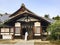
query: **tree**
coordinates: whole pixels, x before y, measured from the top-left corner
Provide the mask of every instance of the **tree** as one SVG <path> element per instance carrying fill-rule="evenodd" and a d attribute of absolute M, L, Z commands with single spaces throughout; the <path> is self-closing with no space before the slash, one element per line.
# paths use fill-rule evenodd
<path fill-rule="evenodd" d="M 58 14 L 57 16 L 52 18 L 52 19 L 56 20 L 60 20 L 60 16 Z"/>
<path fill-rule="evenodd" d="M 44 16 L 45 18 L 49 18 L 49 14 L 45 14 Z"/>
<path fill-rule="evenodd" d="M 57 21 L 50 25 L 47 29 L 47 31 L 51 33 L 50 36 L 51 39 L 57 40 L 58 39 L 59 41 L 60 37 L 60 20 L 57 20 Z"/>

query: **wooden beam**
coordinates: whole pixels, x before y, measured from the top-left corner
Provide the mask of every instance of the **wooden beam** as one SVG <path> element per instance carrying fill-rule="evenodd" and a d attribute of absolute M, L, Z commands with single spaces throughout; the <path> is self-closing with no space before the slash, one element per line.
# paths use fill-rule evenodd
<path fill-rule="evenodd" d="M 35 26 L 33 26 L 33 34 L 35 34 Z"/>

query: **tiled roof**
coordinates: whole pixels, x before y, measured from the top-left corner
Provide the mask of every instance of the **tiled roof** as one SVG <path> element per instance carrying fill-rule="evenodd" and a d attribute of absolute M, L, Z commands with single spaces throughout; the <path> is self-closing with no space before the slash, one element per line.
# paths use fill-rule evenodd
<path fill-rule="evenodd" d="M 7 20 L 9 20 L 9 16 L 12 14 L 5 15 L 7 14 L 1 14 L 4 15 L 0 17 L 0 22 L 2 23 L 6 21 Z M 49 18 L 49 19 L 44 17 L 40 17 L 46 20 L 51 23 L 55 22 L 54 21 L 54 20 Z"/>
<path fill-rule="evenodd" d="M 6 20 L 10 20 L 9 19 L 10 14 L 5 15 L 7 14 L 2 14 L 2 16 L 0 16 L 0 22 L 2 23 L 6 21 Z"/>

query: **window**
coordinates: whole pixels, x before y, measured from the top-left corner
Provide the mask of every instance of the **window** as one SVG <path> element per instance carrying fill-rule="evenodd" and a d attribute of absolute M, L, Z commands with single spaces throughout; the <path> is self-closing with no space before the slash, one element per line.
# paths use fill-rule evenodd
<path fill-rule="evenodd" d="M 14 32 L 13 27 L 12 29 L 11 27 L 10 32 Z"/>
<path fill-rule="evenodd" d="M 21 23 L 17 22 L 15 24 L 15 34 L 20 34 Z"/>
<path fill-rule="evenodd" d="M 20 27 L 21 25 L 21 23 L 17 22 L 15 23 L 15 27 Z"/>
<path fill-rule="evenodd" d="M 1 32 L 9 32 L 9 28 L 1 28 Z"/>
<path fill-rule="evenodd" d="M 1 32 L 4 32 L 4 28 L 1 28 Z"/>
<path fill-rule="evenodd" d="M 40 34 L 40 22 L 35 22 L 34 27 L 35 25 L 35 34 Z"/>
<path fill-rule="evenodd" d="M 40 33 L 40 26 L 36 26 L 35 29 L 35 33 Z"/>
<path fill-rule="evenodd" d="M 15 27 L 15 34 L 20 34 L 20 27 Z"/>

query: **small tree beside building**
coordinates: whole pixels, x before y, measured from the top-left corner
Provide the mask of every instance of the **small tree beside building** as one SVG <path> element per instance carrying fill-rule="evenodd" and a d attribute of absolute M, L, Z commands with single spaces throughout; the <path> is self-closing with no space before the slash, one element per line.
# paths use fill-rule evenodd
<path fill-rule="evenodd" d="M 60 16 L 58 14 L 57 16 L 52 18 L 52 19 L 56 20 L 60 20 Z"/>
<path fill-rule="evenodd" d="M 49 38 L 54 40 L 58 40 L 56 39 L 60 40 L 60 20 L 57 20 L 57 21 L 50 25 L 47 29 L 48 32 L 50 32 L 50 34 Z"/>

